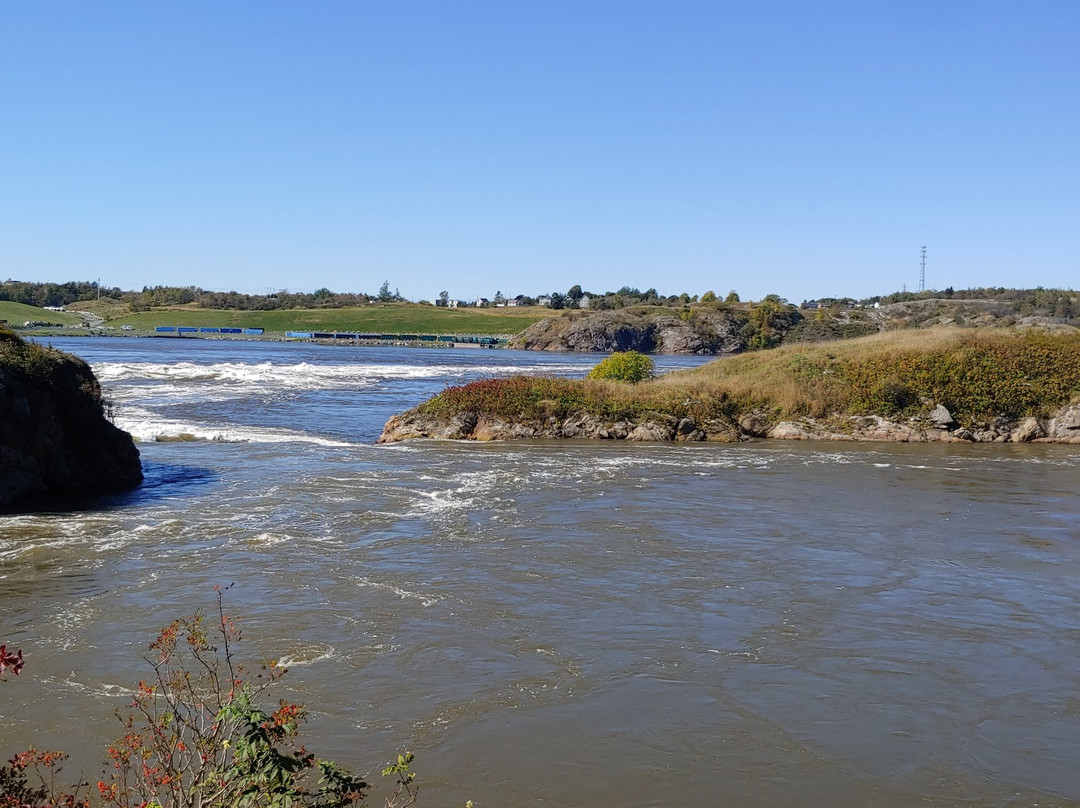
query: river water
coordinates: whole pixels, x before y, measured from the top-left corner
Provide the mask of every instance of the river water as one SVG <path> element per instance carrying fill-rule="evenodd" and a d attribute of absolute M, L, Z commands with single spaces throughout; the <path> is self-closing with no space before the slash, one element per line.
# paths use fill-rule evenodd
<path fill-rule="evenodd" d="M 1076 447 L 805 444 L 679 445 L 569 442 L 373 444 L 386 418 L 453 382 L 523 371 L 581 376 L 598 357 L 488 351 L 377 349 L 165 339 L 55 340 L 90 361 L 114 403 L 115 421 L 141 439 L 146 485 L 95 510 L 0 516 L 0 640 L 27 651 L 26 671 L 0 685 L 0 754 L 33 742 L 73 751 L 72 768 L 96 777 L 103 743 L 120 733 L 112 713 L 149 669 L 140 659 L 156 629 L 198 606 L 214 608 L 213 586 L 231 584 L 225 607 L 242 617 L 248 654 L 289 660 L 291 691 L 312 710 L 308 746 L 358 771 L 372 773 L 403 746 L 416 751 L 423 805 L 534 806 L 1077 806 L 1080 802 L 1080 458 Z M 153 442 L 156 436 L 185 433 L 205 441 Z M 686 356 L 662 360 L 664 368 L 701 362 Z"/>

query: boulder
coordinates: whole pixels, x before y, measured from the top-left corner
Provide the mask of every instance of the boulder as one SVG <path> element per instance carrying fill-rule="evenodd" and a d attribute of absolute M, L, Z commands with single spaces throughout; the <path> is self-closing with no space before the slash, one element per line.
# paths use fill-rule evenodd
<path fill-rule="evenodd" d="M 1022 420 L 1010 434 L 1010 438 L 1012 442 L 1028 442 L 1045 436 L 1045 431 L 1042 425 L 1036 417 L 1027 417 Z"/>
<path fill-rule="evenodd" d="M 956 424 L 952 415 L 944 405 L 938 404 L 930 413 L 929 418 L 932 424 L 939 429 L 948 429 Z"/>
<path fill-rule="evenodd" d="M 802 424 L 792 421 L 782 421 L 773 426 L 768 432 L 768 437 L 780 440 L 802 440 L 813 439 L 814 435 Z"/>
<path fill-rule="evenodd" d="M 769 424 L 767 419 L 763 415 L 756 413 L 746 413 L 738 417 L 737 422 L 740 429 L 746 434 L 752 437 L 764 437 L 769 430 Z"/>
<path fill-rule="evenodd" d="M 1075 438 L 1080 438 L 1080 404 L 1073 404 L 1062 409 L 1049 422 L 1046 430 L 1048 438 L 1071 442 Z"/>
<path fill-rule="evenodd" d="M 626 439 L 630 441 L 670 441 L 674 438 L 675 430 L 669 425 L 651 421 L 647 421 L 640 424 L 630 431 Z"/>

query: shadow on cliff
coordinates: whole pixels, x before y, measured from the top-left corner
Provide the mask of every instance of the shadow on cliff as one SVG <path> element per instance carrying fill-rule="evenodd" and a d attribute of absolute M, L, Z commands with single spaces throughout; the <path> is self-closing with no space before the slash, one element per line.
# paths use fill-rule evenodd
<path fill-rule="evenodd" d="M 14 503 L 0 509 L 0 514 L 57 513 L 80 511 L 104 511 L 144 504 L 166 499 L 181 499 L 191 496 L 220 479 L 220 475 L 211 469 L 188 465 L 144 461 L 142 465 L 144 480 L 137 488 L 121 493 L 103 495 L 83 494 L 60 495 L 44 494 Z"/>

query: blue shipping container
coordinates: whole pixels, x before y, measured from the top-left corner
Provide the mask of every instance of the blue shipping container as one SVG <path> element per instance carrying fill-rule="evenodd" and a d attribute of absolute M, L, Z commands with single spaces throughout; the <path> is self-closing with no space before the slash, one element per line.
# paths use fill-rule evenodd
<path fill-rule="evenodd" d="M 176 328 L 172 326 L 156 326 L 155 331 L 160 333 L 171 332 L 175 332 Z"/>

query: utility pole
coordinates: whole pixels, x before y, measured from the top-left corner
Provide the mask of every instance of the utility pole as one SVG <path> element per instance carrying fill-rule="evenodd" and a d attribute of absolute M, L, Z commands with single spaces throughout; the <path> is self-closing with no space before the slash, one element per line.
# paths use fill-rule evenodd
<path fill-rule="evenodd" d="M 925 291 L 925 279 L 926 257 L 927 247 L 923 244 L 921 248 L 920 277 L 919 290 L 920 292 Z"/>

